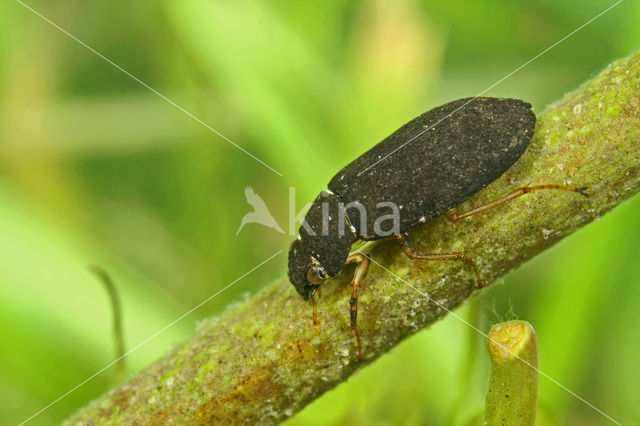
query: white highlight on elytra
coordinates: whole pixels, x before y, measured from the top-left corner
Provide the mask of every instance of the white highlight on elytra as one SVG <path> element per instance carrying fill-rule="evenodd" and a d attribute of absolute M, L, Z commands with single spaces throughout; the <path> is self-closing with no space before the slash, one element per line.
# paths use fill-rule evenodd
<path fill-rule="evenodd" d="M 482 95 L 525 67 L 529 64 L 537 59 L 576 33 L 590 24 L 594 21 L 614 8 L 625 0 L 618 0 L 618 1 L 595 16 L 588 21 L 565 36 L 529 60 L 524 63 L 514 70 L 496 82 L 485 89 L 449 114 L 439 120 L 434 124 L 427 127 L 423 125 L 424 129 L 397 148 L 360 172 L 356 176 L 360 176 L 375 166 L 379 163 L 399 150 L 447 118 L 448 118 Z"/>

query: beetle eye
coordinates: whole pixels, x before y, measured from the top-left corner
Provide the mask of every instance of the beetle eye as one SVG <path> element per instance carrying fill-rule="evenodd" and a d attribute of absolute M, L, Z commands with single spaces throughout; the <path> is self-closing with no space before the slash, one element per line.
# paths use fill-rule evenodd
<path fill-rule="evenodd" d="M 328 276 L 322 267 L 314 263 L 309 265 L 306 276 L 308 281 L 313 284 L 318 285 L 323 283 L 328 277 Z"/>

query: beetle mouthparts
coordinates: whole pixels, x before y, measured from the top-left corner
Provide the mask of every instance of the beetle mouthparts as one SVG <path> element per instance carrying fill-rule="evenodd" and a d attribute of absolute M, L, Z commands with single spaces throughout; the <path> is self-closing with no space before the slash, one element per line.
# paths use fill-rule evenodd
<path fill-rule="evenodd" d="M 304 289 L 305 293 L 303 294 L 303 298 L 306 300 L 310 299 L 312 296 L 317 290 L 319 286 L 320 285 L 307 285 Z"/>

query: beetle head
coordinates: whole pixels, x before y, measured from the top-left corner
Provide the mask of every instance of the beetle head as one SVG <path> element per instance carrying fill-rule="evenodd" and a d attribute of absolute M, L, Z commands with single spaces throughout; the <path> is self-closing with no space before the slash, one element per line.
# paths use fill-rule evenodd
<path fill-rule="evenodd" d="M 339 212 L 344 212 L 341 201 L 337 196 L 329 191 L 322 191 L 310 207 L 300 228 L 298 238 L 292 243 L 289 254 L 289 279 L 299 293 L 306 299 L 310 298 L 320 285 L 328 278 L 336 276 L 341 272 L 349 253 L 351 244 L 358 238 L 351 228 L 341 229 L 339 218 L 345 216 Z"/>
<path fill-rule="evenodd" d="M 299 294 L 304 298 L 309 299 L 314 294 L 317 289 L 329 276 L 322 265 L 316 260 L 306 248 L 301 240 L 296 239 L 291 246 L 288 263 L 289 268 L 289 278 Z"/>

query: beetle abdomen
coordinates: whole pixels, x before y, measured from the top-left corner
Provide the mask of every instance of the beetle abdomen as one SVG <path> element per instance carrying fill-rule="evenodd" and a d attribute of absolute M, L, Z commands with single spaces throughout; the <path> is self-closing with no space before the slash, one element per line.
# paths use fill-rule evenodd
<path fill-rule="evenodd" d="M 457 100 L 431 110 L 410 121 L 381 142 L 342 169 L 330 182 L 328 186 L 345 204 L 356 202 L 362 204 L 367 214 L 367 222 L 361 227 L 357 209 L 349 209 L 347 215 L 362 240 L 376 240 L 389 235 L 379 236 L 374 228 L 374 219 L 381 214 L 389 213 L 380 209 L 380 203 L 392 203 L 399 208 L 399 232 L 403 233 L 437 216 L 460 204 L 504 173 L 524 152 L 532 137 L 536 119 L 530 104 L 516 99 L 482 98 L 468 98 Z"/>

